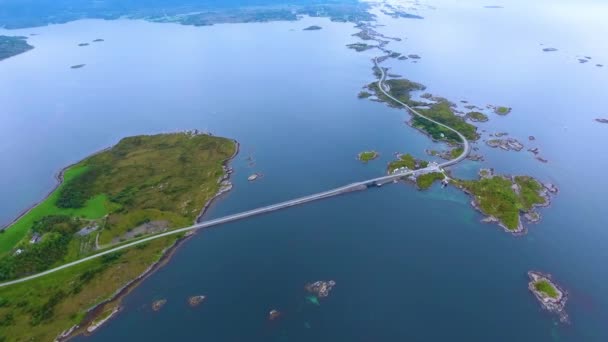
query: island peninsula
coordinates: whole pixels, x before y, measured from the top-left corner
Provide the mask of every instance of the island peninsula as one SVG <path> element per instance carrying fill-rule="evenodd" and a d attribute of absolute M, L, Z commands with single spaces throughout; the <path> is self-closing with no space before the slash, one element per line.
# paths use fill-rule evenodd
<path fill-rule="evenodd" d="M 192 132 L 131 137 L 123 139 L 116 145 L 91 156 L 63 170 L 58 177 L 61 183 L 49 196 L 15 221 L 0 234 L 0 279 L 3 281 L 46 270 L 144 237 L 151 234 L 191 224 L 214 197 L 228 186 L 227 179 L 229 168 L 225 165 L 237 153 L 238 144 L 232 140 Z M 49 341 L 61 335 L 60 339 L 84 332 L 89 326 L 99 324 L 101 315 L 116 311 L 122 296 L 165 260 L 174 246 L 184 239 L 184 234 L 149 241 L 132 248 L 114 252 L 28 282 L 0 288 L 0 322 L 4 322 L 0 331 L 0 340 L 13 338 Z"/>

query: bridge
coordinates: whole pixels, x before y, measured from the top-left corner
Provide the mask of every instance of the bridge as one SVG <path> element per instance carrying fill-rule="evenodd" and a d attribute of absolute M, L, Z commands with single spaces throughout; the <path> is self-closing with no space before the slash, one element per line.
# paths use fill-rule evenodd
<path fill-rule="evenodd" d="M 215 226 L 263 214 L 307 203 L 356 191 L 364 190 L 371 186 L 376 186 L 392 182 L 399 179 L 431 172 L 440 172 L 441 168 L 453 165 L 465 159 L 470 152 L 470 145 L 466 138 L 459 132 L 450 127 L 425 116 L 421 114 L 411 107 L 390 95 L 385 89 L 386 70 L 380 67 L 376 58 L 374 58 L 374 64 L 381 72 L 381 76 L 377 83 L 379 88 L 387 97 L 406 108 L 409 112 L 430 121 L 455 133 L 460 137 L 463 143 L 463 153 L 456 158 L 439 164 L 432 164 L 423 169 L 398 171 L 388 175 L 359 182 L 352 183 L 341 187 L 271 205 L 231 215 L 195 224 L 191 226 L 177 229 L 158 234 L 127 243 L 81 259 L 35 274 L 0 284 L 1 287 L 17 284 L 41 277 L 94 259 L 99 257 L 135 246 L 149 241 L 168 236 Z"/>

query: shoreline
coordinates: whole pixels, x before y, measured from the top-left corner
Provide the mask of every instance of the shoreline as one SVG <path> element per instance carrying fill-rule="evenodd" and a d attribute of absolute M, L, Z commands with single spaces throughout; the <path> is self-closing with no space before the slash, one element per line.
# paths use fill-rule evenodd
<path fill-rule="evenodd" d="M 31 205 L 24 210 L 15 218 L 8 223 L 0 227 L 0 232 L 8 229 L 14 224 L 29 213 L 35 208 L 46 200 L 63 184 L 65 172 L 69 169 L 89 158 L 97 155 L 106 151 L 110 150 L 114 145 L 101 149 L 69 165 L 64 167 L 57 172 L 53 176 L 57 182 L 47 194 L 40 200 Z"/>
<path fill-rule="evenodd" d="M 107 299 L 89 308 L 82 322 L 62 332 L 55 340 L 57 342 L 63 342 L 68 341 L 75 337 L 83 334 L 87 336 L 92 334 L 109 321 L 118 316 L 122 310 L 119 304 L 129 293 L 135 289 L 150 276 L 168 263 L 181 245 L 195 235 L 194 230 L 179 238 L 171 245 L 166 248 L 159 259 L 148 267 L 144 272 L 117 290 Z M 229 163 L 233 161 L 240 151 L 240 145 L 237 140 L 231 139 L 235 144 L 235 152 L 221 163 L 224 170 L 224 175 L 217 181 L 220 183 L 230 179 L 231 173 L 229 173 L 227 168 Z M 110 304 L 115 304 L 114 313 L 109 317 L 98 323 L 92 332 L 87 330 L 96 317 L 105 311 L 104 307 Z M 193 222 L 199 223 L 215 200 L 219 198 L 227 192 L 220 189 L 212 198 L 207 201 Z"/>

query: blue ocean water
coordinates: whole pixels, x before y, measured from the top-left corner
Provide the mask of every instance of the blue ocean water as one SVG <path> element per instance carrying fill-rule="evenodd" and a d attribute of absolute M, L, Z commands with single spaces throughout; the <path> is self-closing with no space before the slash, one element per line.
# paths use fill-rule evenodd
<path fill-rule="evenodd" d="M 476 145 L 487 160 L 481 163 L 467 162 L 454 169 L 455 174 L 471 178 L 479 167 L 493 167 L 500 173 L 527 174 L 558 184 L 560 192 L 549 208 L 541 210 L 544 219 L 523 237 L 511 237 L 496 226 L 483 224 L 464 194 L 451 188 L 419 192 L 409 185 L 393 184 L 202 231 L 180 248 L 172 260 L 124 299 L 124 311 L 93 335 L 78 340 L 139 340 L 196 339 L 216 341 L 382 341 L 386 340 L 553 341 L 602 341 L 607 339 L 608 297 L 604 264 L 607 220 L 602 211 L 607 184 L 603 172 L 608 166 L 602 147 L 608 145 L 607 127 L 592 119 L 607 116 L 608 69 L 594 66 L 608 61 L 608 50 L 600 41 L 608 29 L 601 17 L 607 6 L 597 2 L 495 2 L 505 8 L 485 9 L 486 1 L 433 1 L 433 8 L 417 6 L 423 20 L 392 19 L 378 12 L 378 32 L 407 39 L 389 44 L 391 50 L 422 55 L 420 62 L 388 60 L 391 71 L 428 86 L 428 91 L 456 102 L 466 100 L 481 107 L 490 104 L 514 107 L 506 118 L 490 114 L 490 121 L 478 126 L 488 132 L 506 131 L 529 147 L 539 147 L 548 164 L 539 163 L 529 152 L 507 152 Z M 353 24 L 331 22 L 322 18 L 305 18 L 297 22 L 217 25 L 202 28 L 128 20 L 91 20 L 1 33 L 29 35 L 35 50 L 0 63 L 0 156 L 2 164 L 0 222 L 8 222 L 21 210 L 42 197 L 54 183 L 53 172 L 129 135 L 197 128 L 240 140 L 241 152 L 233 162 L 235 190 L 214 204 L 205 218 L 213 218 L 380 175 L 395 152 L 409 152 L 425 158 L 424 148 L 441 148 L 405 124 L 407 113 L 355 97 L 362 86 L 372 81 L 371 60 L 377 51 L 356 52 L 344 46 L 355 41 Z M 550 273 L 571 293 L 567 308 L 573 324 L 557 324 L 557 318 L 543 311 L 528 291 L 526 273 L 530 268 Z M 306 282 L 334 279 L 337 284 L 329 297 L 320 299 L 318 306 L 307 300 Z M 364 166 L 356 160 L 357 153 L 368 148 L 378 150 L 382 157 Z M 187 306 L 188 296 L 206 294 L 207 300 L 197 308 Z M 167 305 L 159 312 L 151 311 L 151 301 L 166 297 Z M 279 320 L 267 321 L 271 308 L 283 312 Z M 245 178 L 255 171 L 265 176 L 252 184 Z M 106 40 L 83 48 L 76 44 L 97 38 Z M 319 31 L 301 31 L 312 23 L 324 27 Z M 579 64 L 580 55 L 593 57 L 589 63 Z M 542 52 L 543 47 L 558 47 L 557 53 Z M 250 155 L 256 160 L 252 168 L 245 159 Z M 71 70 L 73 64 L 87 64 L 83 69 Z"/>

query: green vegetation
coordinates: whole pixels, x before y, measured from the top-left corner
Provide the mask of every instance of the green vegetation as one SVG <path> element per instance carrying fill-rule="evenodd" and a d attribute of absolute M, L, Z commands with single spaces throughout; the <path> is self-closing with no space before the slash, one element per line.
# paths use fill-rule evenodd
<path fill-rule="evenodd" d="M 478 140 L 477 127 L 468 123 L 462 118 L 456 115 L 451 108 L 452 104 L 448 100 L 428 94 L 426 97 L 430 97 L 438 103 L 431 104 L 429 109 L 416 108 L 421 114 L 441 123 L 453 128 L 463 134 L 468 140 Z M 425 90 L 426 86 L 404 79 L 391 79 L 385 81 L 384 84 L 389 87 L 389 94 L 401 102 L 406 104 L 411 107 L 428 105 L 428 103 L 415 101 L 411 99 L 411 92 Z M 428 134 L 435 140 L 444 140 L 453 143 L 460 143 L 461 140 L 457 134 L 448 129 L 419 116 L 413 116 L 411 123 L 412 126 L 419 129 Z M 392 106 L 400 106 L 400 105 L 380 91 L 376 82 L 368 84 L 368 88 L 376 94 L 378 98 Z"/>
<path fill-rule="evenodd" d="M 358 94 L 358 98 L 362 99 L 370 97 L 372 94 L 366 91 L 362 91 Z"/>
<path fill-rule="evenodd" d="M 27 38 L 19 36 L 14 37 L 10 36 L 4 36 L 0 35 L 0 61 L 28 51 L 35 48 L 27 43 Z"/>
<path fill-rule="evenodd" d="M 469 119 L 474 122 L 485 122 L 489 120 L 488 116 L 480 112 L 473 111 L 468 113 L 467 112 L 466 117 Z"/>
<path fill-rule="evenodd" d="M 35 222 L 40 220 L 46 216 L 53 215 L 63 215 L 93 220 L 100 218 L 107 214 L 115 205 L 110 202 L 105 194 L 100 194 L 87 199 L 84 205 L 78 208 L 61 208 L 56 205 L 63 188 L 73 180 L 86 172 L 89 168 L 85 165 L 81 163 L 65 170 L 62 184 L 43 201 L 8 227 L 4 233 L 0 235 L 0 256 L 12 250 L 18 242 L 25 238 L 28 234 L 29 229 L 33 226 Z"/>
<path fill-rule="evenodd" d="M 437 172 L 431 172 L 433 173 L 428 173 L 421 175 L 416 178 L 416 183 L 419 189 L 424 190 L 430 188 L 432 184 L 436 181 L 444 179 L 444 177 L 443 173 Z"/>
<path fill-rule="evenodd" d="M 460 147 L 458 147 L 451 150 L 450 151 L 450 156 L 454 159 L 458 157 L 464 152 L 464 148 Z"/>
<path fill-rule="evenodd" d="M 521 176 L 515 177 L 515 181 L 505 177 L 499 176 L 488 177 L 477 180 L 466 181 L 460 180 L 454 180 L 455 183 L 469 192 L 473 195 L 478 206 L 484 214 L 493 216 L 500 220 L 509 230 L 516 230 L 520 224 L 520 211 L 528 211 L 532 209 L 534 205 L 540 205 L 545 203 L 546 199 L 539 195 L 542 186 L 533 178 L 525 176 Z"/>
<path fill-rule="evenodd" d="M 315 25 L 313 25 L 308 27 L 303 29 L 303 30 L 308 31 L 317 30 L 321 30 L 322 28 L 322 27 Z"/>
<path fill-rule="evenodd" d="M 411 106 L 415 106 L 421 104 L 421 103 L 411 100 L 411 91 L 421 91 L 426 88 L 424 85 L 404 79 L 391 79 L 384 81 L 384 84 L 388 86 L 390 90 L 387 92 L 392 96 L 402 102 Z M 401 106 L 381 92 L 376 81 L 368 85 L 368 88 L 376 94 L 379 99 L 393 106 Z"/>
<path fill-rule="evenodd" d="M 85 316 L 87 309 L 108 298 L 120 288 L 136 278 L 161 257 L 163 250 L 175 242 L 175 236 L 152 241 L 141 248 L 133 249 L 108 255 L 58 272 L 54 274 L 24 283 L 0 288 L 0 297 L 5 302 L 0 307 L 0 341 L 53 341 L 60 333 L 81 322 Z M 3 318 L 8 323 L 2 327 Z"/>
<path fill-rule="evenodd" d="M 359 152 L 358 159 L 361 161 L 365 163 L 366 163 L 377 158 L 380 155 L 375 151 L 365 151 L 360 153 Z"/>
<path fill-rule="evenodd" d="M 374 45 L 370 45 L 363 43 L 351 43 L 353 44 L 348 44 L 346 45 L 348 48 L 356 50 L 358 52 L 360 52 L 368 50 L 377 47 Z"/>
<path fill-rule="evenodd" d="M 411 170 L 422 168 L 428 166 L 428 162 L 415 159 L 412 155 L 408 154 L 401 154 L 397 160 L 390 162 L 388 167 L 389 173 L 392 173 L 393 171 L 402 167 L 405 167 Z"/>
<path fill-rule="evenodd" d="M 456 116 L 447 102 L 441 102 L 434 104 L 428 109 L 417 109 L 421 114 L 450 127 L 458 131 L 462 134 L 469 140 L 477 140 L 479 137 L 476 127 L 468 123 L 460 117 Z M 459 143 L 462 141 L 456 133 L 444 127 L 438 125 L 424 118 L 418 116 L 414 116 L 411 121 L 412 126 L 421 130 L 429 134 L 434 140 L 444 140 L 455 143 Z"/>
<path fill-rule="evenodd" d="M 512 109 L 513 108 L 501 106 L 499 106 L 494 109 L 494 110 L 496 114 L 502 115 L 506 115 L 510 113 Z"/>
<path fill-rule="evenodd" d="M 556 298 L 558 297 L 558 293 L 556 289 L 551 283 L 546 280 L 543 279 L 538 281 L 534 283 L 534 288 L 538 291 L 546 295 L 551 298 Z"/>
<path fill-rule="evenodd" d="M 80 236 L 74 234 L 84 227 L 100 226 L 99 241 L 103 243 L 119 241 L 129 231 L 148 222 L 166 222 L 170 228 L 185 226 L 192 223 L 206 202 L 216 194 L 220 186 L 217 181 L 223 175 L 222 162 L 234 154 L 236 146 L 229 139 L 185 133 L 125 138 L 111 149 L 90 157 L 65 171 L 64 182 L 44 201 L 12 225 L 0 238 L 5 253 L 0 257 L 0 280 L 11 279 L 38 272 L 93 253 L 95 234 Z M 62 331 L 81 321 L 88 308 L 107 298 L 118 289 L 137 277 L 161 256 L 163 250 L 175 241 L 175 236 L 149 242 L 117 254 L 106 255 L 98 259 L 28 282 L 0 288 L 0 325 L 8 324 L 6 329 L 0 329 L 0 340 L 51 340 Z M 35 244 L 28 241 L 33 234 L 41 237 Z"/>

